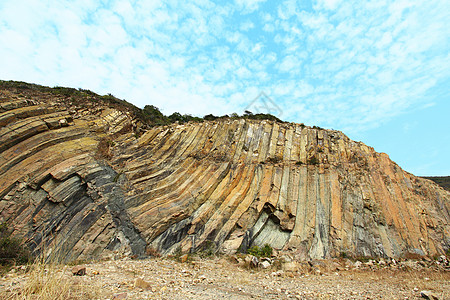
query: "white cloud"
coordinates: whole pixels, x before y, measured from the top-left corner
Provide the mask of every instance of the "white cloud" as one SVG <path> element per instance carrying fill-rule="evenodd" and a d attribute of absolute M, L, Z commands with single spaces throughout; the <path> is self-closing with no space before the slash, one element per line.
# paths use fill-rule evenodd
<path fill-rule="evenodd" d="M 334 10 L 339 6 L 342 1 L 340 0 L 318 0 L 316 4 L 315 9 L 319 9 Z"/>
<path fill-rule="evenodd" d="M 297 14 L 297 1 L 295 0 L 284 0 L 278 7 L 278 17 L 284 20 L 288 19 Z"/>
<path fill-rule="evenodd" d="M 252 53 L 260 53 L 263 48 L 263 44 L 262 43 L 259 43 L 255 44 L 251 50 Z"/>
<path fill-rule="evenodd" d="M 100 93 L 110 93 L 134 102 L 141 107 L 150 103 L 159 106 L 166 113 L 177 111 L 182 113 L 215 114 L 238 112 L 262 90 L 272 95 L 284 109 L 289 120 L 343 129 L 362 130 L 376 126 L 380 123 L 413 107 L 426 105 L 430 100 L 429 92 L 439 83 L 448 82 L 450 66 L 448 37 L 450 33 L 447 23 L 449 6 L 445 1 L 374 1 L 368 2 L 318 1 L 311 10 L 294 0 L 275 4 L 264 1 L 248 1 L 238 0 L 233 3 L 217 4 L 207 1 L 201 3 L 148 1 L 118 1 L 103 5 L 96 1 L 60 1 L 56 4 L 48 1 L 4 0 L 0 7 L 0 78 L 22 80 L 51 85 L 63 85 L 88 88 Z"/>
<path fill-rule="evenodd" d="M 294 55 L 290 55 L 288 56 L 283 58 L 282 62 L 278 65 L 278 69 L 282 72 L 295 72 L 294 70 L 299 68 L 300 67 L 300 63 L 297 57 L 293 56 Z"/>
<path fill-rule="evenodd" d="M 275 30 L 275 29 L 274 25 L 270 23 L 266 23 L 266 25 L 265 23 L 262 29 L 267 32 L 274 32 Z"/>
<path fill-rule="evenodd" d="M 239 9 L 246 13 L 250 13 L 258 9 L 259 5 L 267 0 L 235 0 L 235 3 Z"/>
<path fill-rule="evenodd" d="M 243 22 L 240 26 L 240 30 L 243 31 L 247 31 L 254 28 L 255 27 L 254 23 L 249 20 L 247 20 Z"/>

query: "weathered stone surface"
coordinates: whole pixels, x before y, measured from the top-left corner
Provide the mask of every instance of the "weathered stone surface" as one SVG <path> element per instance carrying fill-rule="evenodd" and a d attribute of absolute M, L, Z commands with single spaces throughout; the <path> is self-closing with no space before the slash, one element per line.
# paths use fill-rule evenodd
<path fill-rule="evenodd" d="M 146 130 L 125 110 L 92 103 L 82 106 L 53 96 L 34 94 L 33 99 L 23 99 L 9 90 L 2 95 L 0 105 L 0 220 L 14 227 L 14 235 L 22 237 L 35 254 L 43 252 L 49 258 L 72 260 L 128 255 L 142 256 L 148 247 L 167 255 L 180 248 L 185 252 L 208 248 L 229 253 L 243 251 L 254 245 L 263 246 L 267 244 L 280 251 L 292 251 L 296 257 L 318 259 L 346 255 L 396 258 L 409 255 L 432 256 L 445 253 L 450 247 L 449 207 L 450 193 L 432 182 L 405 172 L 387 156 L 359 142 L 354 142 L 338 131 L 307 127 L 301 124 L 276 123 L 269 121 L 229 120 L 157 127 Z"/>
<path fill-rule="evenodd" d="M 263 261 L 259 263 L 259 266 L 264 269 L 266 269 L 270 267 L 271 265 L 271 263 L 267 261 Z"/>
<path fill-rule="evenodd" d="M 147 282 L 141 278 L 136 278 L 134 283 L 134 287 L 136 288 L 145 289 L 143 290 L 151 288 L 151 284 L 148 282 Z"/>
<path fill-rule="evenodd" d="M 86 275 L 86 267 L 84 266 L 74 266 L 72 269 L 72 274 L 75 276 L 82 276 Z"/>
<path fill-rule="evenodd" d="M 112 298 L 114 300 L 118 300 L 127 299 L 128 297 L 128 293 L 124 292 L 122 293 L 114 294 Z"/>
<path fill-rule="evenodd" d="M 422 298 L 427 299 L 434 300 L 438 300 L 439 298 L 434 294 L 430 291 L 423 290 L 425 291 L 421 291 L 420 294 Z"/>

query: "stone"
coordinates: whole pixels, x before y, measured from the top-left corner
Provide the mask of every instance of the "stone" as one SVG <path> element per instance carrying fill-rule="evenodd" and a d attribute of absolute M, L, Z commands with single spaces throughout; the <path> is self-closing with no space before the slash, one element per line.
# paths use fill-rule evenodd
<path fill-rule="evenodd" d="M 179 259 L 179 260 L 181 263 L 185 263 L 188 259 L 189 255 L 188 257 L 188 254 L 183 254 L 185 255 L 181 255 Z"/>
<path fill-rule="evenodd" d="M 257 267 L 259 264 L 259 259 L 257 257 L 253 256 L 251 259 L 251 262 L 250 263 L 252 267 Z"/>
<path fill-rule="evenodd" d="M 69 126 L 69 125 L 66 119 L 63 119 L 59 120 L 59 122 L 60 126 L 65 127 L 65 126 Z"/>
<path fill-rule="evenodd" d="M 247 255 L 244 259 L 245 263 L 247 263 L 249 267 L 253 267 L 254 268 L 258 267 L 259 263 L 259 259 L 255 256 L 251 255 Z"/>
<path fill-rule="evenodd" d="M 366 262 L 365 265 L 369 267 L 375 266 L 374 265 L 374 261 L 372 260 L 370 260 Z"/>
<path fill-rule="evenodd" d="M 229 255 L 229 261 L 235 264 L 239 264 L 241 259 L 242 258 L 240 258 L 235 255 L 231 255 L 230 257 Z"/>
<path fill-rule="evenodd" d="M 447 266 L 449 265 L 449 262 L 445 255 L 441 255 L 440 257 L 439 255 L 438 262 L 440 262 L 442 265 Z"/>
<path fill-rule="evenodd" d="M 246 255 L 244 258 L 245 263 L 248 263 L 248 265 L 251 261 L 253 257 L 252 255 Z"/>
<path fill-rule="evenodd" d="M 74 266 L 71 271 L 74 276 L 82 276 L 86 275 L 86 267 L 84 266 Z"/>
<path fill-rule="evenodd" d="M 151 284 L 145 281 L 141 278 L 136 278 L 134 282 L 134 286 L 135 288 L 139 288 L 144 290 L 151 289 Z"/>
<path fill-rule="evenodd" d="M 271 267 L 271 263 L 269 261 L 265 260 L 259 263 L 259 267 L 263 269 L 267 269 L 267 268 Z"/>
<path fill-rule="evenodd" d="M 421 297 L 425 299 L 436 300 L 440 299 L 433 293 L 430 291 L 424 290 L 420 292 Z"/>
<path fill-rule="evenodd" d="M 299 270 L 299 266 L 297 262 L 293 261 L 291 261 L 282 264 L 282 270 L 286 272 L 297 272 Z"/>
<path fill-rule="evenodd" d="M 267 257 L 263 257 L 259 260 L 261 261 L 265 261 L 272 265 L 274 261 L 272 258 Z"/>
<path fill-rule="evenodd" d="M 283 270 L 279 270 L 275 272 L 272 272 L 271 274 L 272 276 L 279 277 L 283 275 L 284 275 L 284 271 Z"/>
<path fill-rule="evenodd" d="M 126 299 L 128 298 L 128 294 L 125 292 L 123 293 L 114 294 L 112 298 L 110 299 L 115 300 L 119 300 Z"/>

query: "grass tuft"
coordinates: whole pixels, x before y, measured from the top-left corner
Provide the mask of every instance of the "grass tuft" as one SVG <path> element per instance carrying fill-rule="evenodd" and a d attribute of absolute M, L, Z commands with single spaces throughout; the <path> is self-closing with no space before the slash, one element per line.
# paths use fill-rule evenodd
<path fill-rule="evenodd" d="M 39 261 L 37 261 L 28 267 L 28 271 L 25 277 L 25 281 L 15 289 L 0 292 L 0 299 L 9 299 L 14 300 L 25 299 L 54 300 L 77 299 L 91 299 L 99 297 L 99 289 L 94 286 L 90 286 L 77 282 L 75 277 L 72 276 L 65 266 L 54 264 L 45 264 Z"/>

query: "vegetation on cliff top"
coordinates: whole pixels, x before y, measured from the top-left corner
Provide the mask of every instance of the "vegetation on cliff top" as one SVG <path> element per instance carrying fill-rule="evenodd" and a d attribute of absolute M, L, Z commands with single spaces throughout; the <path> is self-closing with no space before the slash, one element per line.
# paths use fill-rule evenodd
<path fill-rule="evenodd" d="M 23 93 L 27 96 L 32 96 L 35 92 L 46 93 L 57 96 L 62 96 L 76 103 L 89 101 L 97 103 L 101 103 L 118 109 L 128 111 L 144 123 L 150 126 L 157 126 L 168 125 L 177 122 L 181 124 L 189 122 L 195 122 L 212 121 L 220 119 L 242 119 L 269 120 L 279 122 L 284 122 L 270 114 L 257 113 L 255 114 L 247 110 L 242 116 L 235 113 L 230 115 L 216 116 L 209 114 L 203 117 L 203 118 L 177 112 L 175 112 L 168 116 L 164 115 L 155 105 L 147 105 L 142 109 L 124 100 L 117 98 L 111 94 L 103 95 L 99 95 L 87 89 L 79 89 L 57 86 L 53 88 L 36 84 L 17 81 L 6 81 L 0 80 L 0 88 L 5 89 L 14 89 L 19 92 Z"/>

